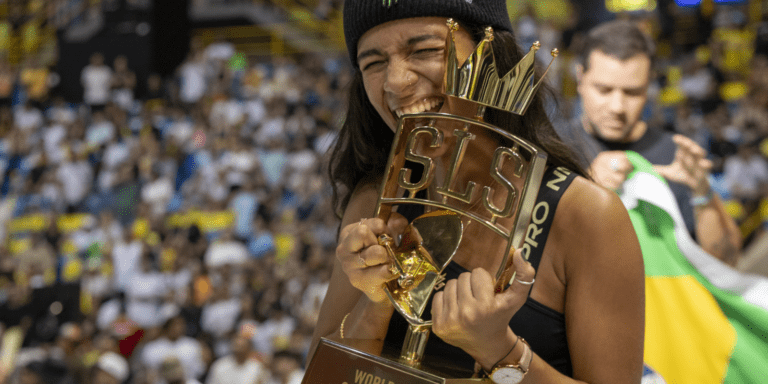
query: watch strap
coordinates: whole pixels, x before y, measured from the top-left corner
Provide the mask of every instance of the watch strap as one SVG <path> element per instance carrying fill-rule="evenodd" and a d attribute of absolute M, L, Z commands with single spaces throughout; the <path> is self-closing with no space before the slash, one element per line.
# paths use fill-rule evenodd
<path fill-rule="evenodd" d="M 533 355 L 533 353 L 528 343 L 522 337 L 518 337 L 518 339 L 521 343 L 524 349 L 520 359 L 517 364 L 508 364 L 498 363 L 492 368 L 490 372 L 485 372 L 487 377 L 491 377 L 496 370 L 500 368 L 511 368 L 516 369 L 520 371 L 524 374 L 528 372 Z"/>
<path fill-rule="evenodd" d="M 530 367 L 530 364 L 532 360 L 533 353 L 528 343 L 524 339 L 520 338 L 522 342 L 524 349 L 523 353 L 520 360 L 518 364 L 523 373 L 527 373 Z"/>

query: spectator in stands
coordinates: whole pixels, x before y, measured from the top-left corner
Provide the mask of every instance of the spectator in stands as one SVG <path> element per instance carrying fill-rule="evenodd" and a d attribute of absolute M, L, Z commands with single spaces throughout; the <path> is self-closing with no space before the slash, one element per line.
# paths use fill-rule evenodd
<path fill-rule="evenodd" d="M 98 110 L 93 112 L 92 120 L 86 129 L 86 142 L 88 146 L 92 148 L 96 147 L 100 147 L 106 144 L 116 138 L 118 133 L 114 123 L 110 120 L 108 118 L 105 111 Z"/>
<path fill-rule="evenodd" d="M 158 377 L 166 383 L 164 384 L 201 384 L 198 380 L 191 378 L 187 378 L 184 371 L 184 368 L 180 360 L 176 357 L 167 357 L 160 365 L 159 373 Z"/>
<path fill-rule="evenodd" d="M 768 95 L 767 88 L 762 88 L 754 85 L 750 90 L 748 96 L 741 100 L 738 109 L 733 117 L 733 125 L 737 127 L 743 132 L 754 138 L 763 137 L 768 137 Z"/>
<path fill-rule="evenodd" d="M 253 222 L 260 203 L 259 192 L 256 188 L 256 181 L 253 176 L 247 176 L 242 181 L 242 185 L 234 187 L 233 196 L 229 203 L 229 207 L 234 213 L 235 217 L 234 230 L 234 234 L 239 240 L 244 241 L 250 240 L 255 233 Z"/>
<path fill-rule="evenodd" d="M 130 368 L 126 359 L 122 356 L 114 352 L 104 352 L 98 359 L 93 369 L 91 377 L 91 384 L 121 384 L 125 382 L 130 375 Z"/>
<path fill-rule="evenodd" d="M 286 351 L 276 352 L 270 365 L 272 375 L 266 384 L 300 384 L 304 376 L 304 371 L 301 367 L 301 358 L 294 353 Z"/>
<path fill-rule="evenodd" d="M 208 45 L 204 50 L 206 60 L 213 61 L 227 61 L 236 53 L 234 44 L 226 40 L 224 33 L 217 33 L 213 42 Z"/>
<path fill-rule="evenodd" d="M 156 73 L 152 73 L 147 78 L 146 92 L 141 100 L 144 102 L 144 109 L 150 111 L 165 106 L 166 103 L 170 101 L 170 97 L 164 85 L 162 76 Z"/>
<path fill-rule="evenodd" d="M 768 191 L 768 161 L 762 156 L 758 150 L 758 142 L 754 141 L 745 141 L 738 146 L 737 155 L 729 158 L 725 161 L 724 168 L 724 175 L 726 183 L 733 196 L 745 203 L 750 207 L 754 207 L 760 199 L 764 197 Z"/>
<path fill-rule="evenodd" d="M 3 56 L 0 59 L 0 107 L 10 107 L 12 104 L 13 91 L 17 81 L 17 75 L 15 70 L 8 61 L 7 57 Z"/>
<path fill-rule="evenodd" d="M 179 92 L 179 99 L 184 107 L 186 112 L 191 112 L 197 105 L 203 97 L 207 89 L 206 78 L 206 71 L 205 58 L 202 52 L 195 53 L 191 51 L 188 57 L 178 70 Z"/>
<path fill-rule="evenodd" d="M 153 168 L 151 171 L 151 179 L 146 181 L 141 190 L 141 197 L 142 201 L 150 206 L 150 214 L 153 219 L 161 219 L 167 211 L 167 207 L 169 202 L 173 196 L 173 183 L 170 177 L 162 175 L 158 170 Z"/>
<path fill-rule="evenodd" d="M 128 58 L 124 55 L 118 55 L 113 62 L 113 74 L 111 82 L 111 91 L 112 95 L 111 100 L 122 109 L 127 110 L 133 109 L 134 96 L 134 92 L 136 85 L 136 74 L 128 67 Z"/>
<path fill-rule="evenodd" d="M 206 304 L 203 305 L 200 317 L 200 326 L 203 331 L 219 339 L 231 334 L 241 313 L 241 303 L 238 292 L 243 293 L 242 285 L 239 287 L 233 287 L 233 279 L 229 277 L 231 273 L 215 275 L 219 283 L 214 282 L 214 289 L 213 294 Z M 231 266 L 223 266 L 224 271 L 231 270 Z"/>
<path fill-rule="evenodd" d="M 268 356 L 274 355 L 279 351 L 285 349 L 288 345 L 292 335 L 297 326 L 297 318 L 291 317 L 279 302 L 273 303 L 268 313 L 268 318 L 259 327 L 253 338 L 254 345 L 257 351 Z M 273 287 L 275 294 L 279 291 Z"/>
<path fill-rule="evenodd" d="M 236 133 L 244 122 L 246 117 L 242 102 L 233 97 L 230 92 L 224 92 L 214 100 L 209 113 L 209 124 L 217 130 L 221 130 L 225 132 L 229 132 Z M 231 136 L 236 138 L 236 135 Z"/>
<path fill-rule="evenodd" d="M 134 321 L 141 327 L 145 329 L 156 327 L 161 325 L 165 319 L 163 319 L 160 306 L 167 293 L 167 288 L 166 281 L 163 275 L 157 271 L 152 262 L 147 247 L 141 258 L 139 270 L 133 275 L 125 292 L 127 301 L 126 308 L 126 312 L 129 318 Z"/>
<path fill-rule="evenodd" d="M 167 320 L 163 326 L 160 336 L 156 339 L 146 343 L 141 351 L 140 360 L 145 367 L 156 372 L 160 369 L 162 362 L 169 357 L 173 357 L 178 358 L 184 369 L 185 377 L 189 379 L 198 379 L 203 376 L 206 370 L 206 366 L 203 354 L 203 347 L 199 341 L 186 335 L 186 323 L 183 317 L 177 315 Z"/>
<path fill-rule="evenodd" d="M 104 63 L 104 58 L 103 54 L 99 52 L 95 52 L 90 57 L 89 64 L 82 69 L 81 76 L 81 82 L 84 91 L 83 100 L 93 111 L 103 110 L 111 99 L 111 88 L 113 73 L 112 69 Z"/>
<path fill-rule="evenodd" d="M 233 235 L 233 230 L 230 228 L 225 228 L 221 234 L 208 248 L 204 257 L 205 263 L 208 268 L 217 268 L 228 264 L 233 265 L 239 265 L 247 261 L 249 256 L 247 249 L 242 242 L 236 240 Z"/>
<path fill-rule="evenodd" d="M 238 335 L 231 339 L 230 347 L 231 353 L 215 361 L 212 365 L 210 371 L 206 380 L 206 384 L 251 384 L 260 383 L 262 378 L 268 373 L 263 365 L 252 356 L 252 349 L 250 340 L 242 336 Z"/>
<path fill-rule="evenodd" d="M 43 112 L 36 106 L 40 104 L 34 104 L 30 101 L 25 101 L 14 110 L 14 116 L 13 116 L 15 123 L 18 128 L 27 132 L 35 131 L 44 125 Z"/>
<path fill-rule="evenodd" d="M 66 102 L 64 98 L 58 96 L 53 98 L 50 106 L 45 111 L 46 117 L 51 123 L 60 124 L 69 124 L 75 121 L 76 117 L 76 111 L 68 104 Z"/>
<path fill-rule="evenodd" d="M 36 233 L 31 236 L 29 249 L 17 255 L 16 272 L 23 274 L 33 288 L 38 288 L 48 285 L 53 281 L 46 282 L 46 275 L 51 277 L 55 276 L 55 270 L 57 263 L 55 251 L 52 245 L 45 240 L 41 233 Z"/>
<path fill-rule="evenodd" d="M 112 263 L 114 270 L 114 281 L 115 289 L 119 291 L 124 292 L 128 289 L 134 276 L 140 268 L 141 258 L 144 253 L 144 244 L 139 238 L 135 237 L 132 229 L 123 230 L 123 239 L 117 239 L 112 249 Z"/>
<path fill-rule="evenodd" d="M 62 185 L 65 201 L 70 210 L 74 212 L 79 210 L 81 204 L 90 191 L 93 181 L 94 176 L 92 167 L 87 160 L 87 155 L 84 148 L 77 150 L 70 149 L 70 154 L 57 169 L 56 173 L 59 183 Z"/>
<path fill-rule="evenodd" d="M 32 55 L 25 61 L 21 69 L 19 77 L 20 83 L 25 88 L 27 100 L 38 109 L 43 109 L 49 96 L 49 90 L 52 83 L 48 67 L 42 64 L 40 56 Z"/>

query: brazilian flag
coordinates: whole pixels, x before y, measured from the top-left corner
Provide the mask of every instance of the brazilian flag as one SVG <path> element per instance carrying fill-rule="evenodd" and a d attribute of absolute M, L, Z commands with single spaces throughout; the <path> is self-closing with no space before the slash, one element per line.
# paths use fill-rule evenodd
<path fill-rule="evenodd" d="M 646 298 L 645 363 L 669 384 L 746 383 L 768 383 L 768 278 L 740 273 L 702 250 L 690 237 L 672 193 L 663 178 L 656 174 L 651 164 L 637 153 L 628 152 L 627 156 L 634 166 L 620 192 L 639 239 L 644 259 L 646 278 Z"/>

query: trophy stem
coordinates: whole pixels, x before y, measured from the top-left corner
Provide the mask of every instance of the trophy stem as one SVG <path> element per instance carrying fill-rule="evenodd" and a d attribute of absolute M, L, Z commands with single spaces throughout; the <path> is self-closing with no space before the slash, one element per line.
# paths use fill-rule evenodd
<path fill-rule="evenodd" d="M 400 358 L 402 362 L 411 366 L 417 366 L 421 363 L 425 350 L 426 345 L 431 329 L 431 325 L 417 325 L 409 324 L 403 346 L 401 352 Z"/>
<path fill-rule="evenodd" d="M 483 105 L 478 105 L 478 108 L 475 116 L 478 120 L 482 121 L 483 120 L 486 109 L 487 108 Z"/>

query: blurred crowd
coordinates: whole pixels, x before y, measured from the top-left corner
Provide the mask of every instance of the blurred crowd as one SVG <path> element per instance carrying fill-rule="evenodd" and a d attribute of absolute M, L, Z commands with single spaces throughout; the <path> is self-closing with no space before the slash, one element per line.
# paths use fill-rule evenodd
<path fill-rule="evenodd" d="M 5 331 L 17 327 L 24 335 L 15 366 L 64 358 L 64 369 L 78 382 L 89 382 L 100 364 L 99 357 L 109 350 L 112 367 L 122 358 L 130 367 L 120 381 L 130 377 L 134 383 L 168 382 L 167 374 L 182 372 L 184 377 L 207 382 L 226 382 L 231 369 L 214 369 L 221 358 L 240 355 L 253 358 L 264 383 L 294 382 L 301 372 L 314 324 L 329 278 L 337 227 L 322 166 L 324 153 L 333 141 L 342 99 L 338 94 L 350 75 L 342 56 L 321 59 L 315 56 L 251 61 L 223 40 L 204 47 L 193 40 L 191 51 L 172 78 L 149 75 L 145 94 L 136 94 L 137 78 L 124 55 L 109 62 L 98 51 L 82 70 L 83 100 L 73 104 L 47 92 L 37 95 L 7 63 L 0 75 L 12 90 L 1 102 L 2 128 L 2 227 L 0 253 L 0 323 Z M 172 356 L 180 360 L 176 371 L 162 365 Z"/>
<path fill-rule="evenodd" d="M 249 57 L 223 38 L 207 46 L 193 39 L 188 57 L 171 76 L 150 75 L 142 86 L 125 55 L 107 59 L 97 51 L 82 71 L 83 100 L 65 100 L 55 93 L 56 72 L 33 54 L 16 64 L 0 59 L 0 287 L 0 382 L 14 383 L 300 383 L 309 342 L 330 275 L 338 226 L 323 166 L 325 153 L 333 142 L 344 110 L 344 88 L 351 76 L 346 53 L 273 58 Z M 672 14 L 634 13 L 623 16 L 639 20 L 658 42 L 657 78 L 646 114 L 647 120 L 691 137 L 708 150 L 715 165 L 711 184 L 725 199 L 747 238 L 762 236 L 768 212 L 768 21 L 745 6 L 716 6 L 710 10 L 677 8 Z M 563 97 L 558 116 L 566 120 L 580 118 L 571 62 L 585 28 L 574 20 L 553 22 L 530 8 L 515 20 L 517 36 L 524 47 L 539 39 L 544 49 L 558 47 L 563 51 L 547 78 Z M 699 29 L 686 35 L 668 25 L 692 18 Z"/>

